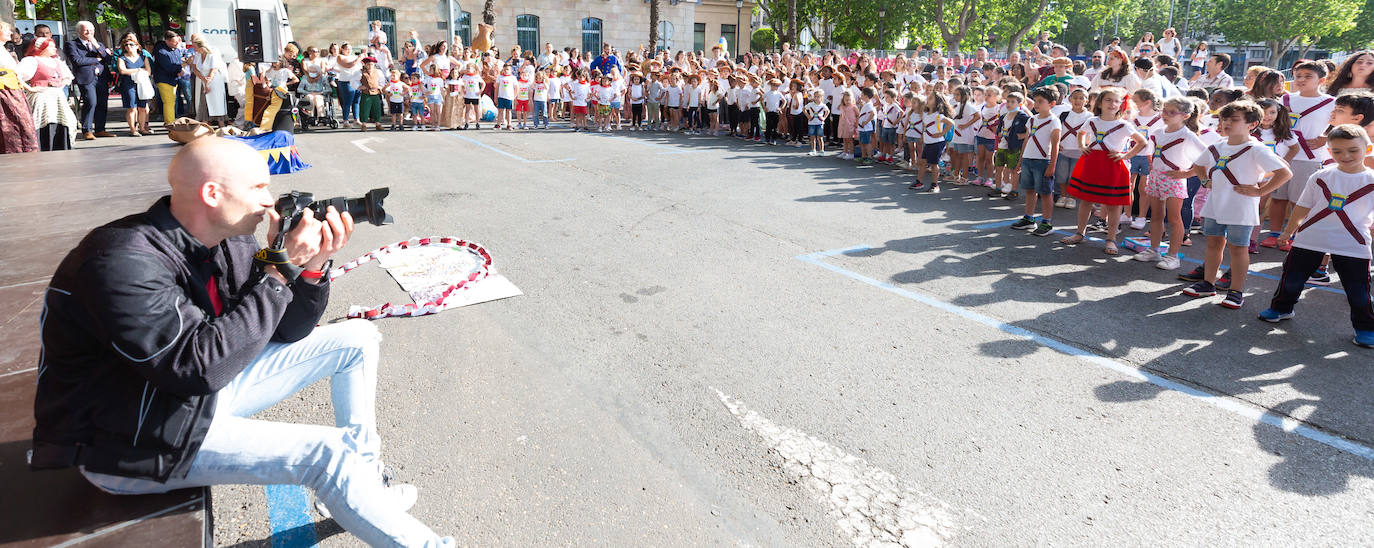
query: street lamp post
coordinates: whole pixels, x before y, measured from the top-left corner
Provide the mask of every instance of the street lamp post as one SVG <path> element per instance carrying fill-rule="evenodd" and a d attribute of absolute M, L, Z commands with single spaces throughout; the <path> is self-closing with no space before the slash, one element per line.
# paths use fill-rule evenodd
<path fill-rule="evenodd" d="M 739 34 L 742 8 L 743 4 L 743 0 L 736 0 L 737 14 L 737 23 L 735 29 L 735 37 L 736 39 L 735 44 L 736 54 L 738 55 L 742 53 L 740 47 Z"/>

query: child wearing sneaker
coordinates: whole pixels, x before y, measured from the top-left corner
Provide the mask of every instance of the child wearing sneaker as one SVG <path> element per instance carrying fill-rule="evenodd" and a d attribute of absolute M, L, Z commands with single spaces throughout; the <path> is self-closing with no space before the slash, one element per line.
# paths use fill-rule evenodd
<path fill-rule="evenodd" d="M 970 167 L 975 145 L 976 128 L 972 127 L 978 122 L 978 105 L 972 101 L 972 89 L 966 85 L 956 86 L 953 92 L 955 106 L 953 138 L 950 144 L 952 171 L 954 175 L 954 185 L 966 185 L 966 177 Z"/>
<path fill-rule="evenodd" d="M 995 186 L 993 160 L 997 149 L 996 140 L 1001 113 L 1001 89 L 990 85 L 983 89 L 983 103 L 978 113 L 979 117 L 978 129 L 975 136 L 977 177 L 974 182 L 990 188 Z"/>
<path fill-rule="evenodd" d="M 1100 204 L 1105 211 L 1107 237 L 1103 252 L 1109 255 L 1118 255 L 1116 239 L 1122 207 L 1130 204 L 1132 194 L 1126 159 L 1131 158 L 1145 146 L 1145 138 L 1134 130 L 1134 125 L 1129 122 L 1130 108 L 1125 89 L 1108 87 L 1099 90 L 1092 110 L 1094 115 L 1079 132 L 1079 148 L 1085 152 L 1076 164 L 1067 189 L 1068 194 L 1079 201 L 1076 233 L 1059 241 L 1068 246 L 1081 243 L 1084 239 L 1093 204 Z M 1131 148 L 1123 151 L 1129 142 Z"/>
<path fill-rule="evenodd" d="M 922 139 L 920 167 L 917 172 L 917 188 L 929 188 L 931 192 L 939 192 L 939 163 L 946 146 L 946 134 L 954 122 L 951 118 L 952 109 L 944 95 L 932 89 L 928 94 L 924 102 L 921 124 L 924 130 Z M 929 187 L 922 187 L 922 181 L 928 172 L 930 180 Z"/>
<path fill-rule="evenodd" d="M 1257 101 L 1264 112 L 1264 117 L 1257 135 L 1258 139 L 1282 158 L 1289 158 L 1289 152 L 1298 146 L 1291 129 L 1289 111 L 1278 100 L 1268 98 Z M 1270 248 L 1277 247 L 1286 252 L 1290 249 L 1286 242 L 1281 244 L 1278 238 L 1288 214 L 1286 201 L 1280 202 L 1272 197 L 1267 204 L 1270 232 L 1258 242 L 1258 246 Z"/>
<path fill-rule="evenodd" d="M 1078 147 L 1078 134 L 1093 116 L 1092 112 L 1087 109 L 1088 93 L 1084 88 L 1076 87 L 1069 94 L 1068 101 L 1070 109 L 1059 114 L 1061 127 L 1060 154 L 1056 163 L 1054 178 L 1055 188 L 1061 193 L 1060 202 L 1056 204 L 1067 209 L 1074 209 L 1077 205 L 1076 199 L 1062 193 L 1067 186 L 1075 165 L 1082 153 Z"/>
<path fill-rule="evenodd" d="M 1132 229 L 1141 230 L 1145 228 L 1148 211 L 1148 200 L 1144 198 L 1143 192 L 1153 156 L 1153 147 L 1148 139 L 1152 131 L 1163 126 L 1162 118 L 1157 109 L 1159 99 L 1151 89 L 1142 88 L 1130 93 L 1136 112 L 1133 121 L 1136 131 L 1147 139 L 1145 148 L 1138 154 L 1130 158 L 1129 169 L 1132 176 L 1132 185 L 1134 192 L 1132 207 L 1133 211 L 1128 211 L 1129 215 L 1123 215 L 1122 223 L 1129 223 Z"/>
<path fill-rule="evenodd" d="M 895 147 L 897 140 L 898 127 L 903 117 L 903 112 L 895 88 L 885 88 L 882 93 L 883 101 L 880 111 L 880 117 L 881 125 L 879 133 L 880 148 L 878 160 L 882 162 L 891 162 L 895 160 Z"/>
<path fill-rule="evenodd" d="M 861 92 L 862 101 L 856 123 L 856 130 L 858 135 L 863 164 L 871 164 L 873 154 L 872 137 L 876 127 L 875 122 L 877 111 L 874 105 L 876 94 L 872 87 L 864 87 Z"/>
<path fill-rule="evenodd" d="M 813 90 L 810 95 L 810 100 L 803 109 L 808 123 L 807 132 L 810 141 L 811 149 L 809 155 L 814 156 L 823 155 L 825 146 L 824 125 L 830 114 L 830 109 L 824 102 L 824 93 L 820 90 Z"/>
<path fill-rule="evenodd" d="M 1312 174 L 1321 169 L 1330 158 L 1325 146 L 1325 132 L 1331 122 L 1330 117 L 1334 107 L 1335 98 L 1320 91 L 1321 84 L 1327 73 L 1325 66 L 1315 62 L 1301 62 L 1294 67 L 1292 87 L 1296 90 L 1283 96 L 1281 102 L 1289 111 L 1290 125 L 1298 146 L 1290 148 L 1283 158 L 1288 161 L 1293 175 L 1292 184 L 1278 187 L 1270 197 L 1269 213 L 1272 218 L 1283 219 L 1288 216 L 1290 201 L 1301 195 Z"/>
<path fill-rule="evenodd" d="M 1030 118 L 1021 107 L 1026 98 L 1019 92 L 1011 92 L 1007 94 L 1003 109 L 1005 112 L 999 117 L 996 150 L 992 163 L 995 174 L 994 189 L 988 193 L 988 197 L 1002 197 L 1011 200 L 1019 196 L 1013 185 L 1024 141 L 1028 133 L 1027 124 Z"/>
<path fill-rule="evenodd" d="M 1156 262 L 1157 269 L 1176 270 L 1184 256 L 1182 243 L 1189 229 L 1183 225 L 1181 211 L 1183 202 L 1188 196 L 1186 169 L 1191 169 L 1197 157 L 1207 148 L 1197 134 L 1200 113 L 1195 102 L 1183 97 L 1174 97 L 1164 102 L 1161 114 L 1162 126 L 1151 131 L 1149 138 L 1154 148 L 1143 192 L 1148 202 L 1145 207 L 1156 215 L 1149 232 L 1150 247 L 1133 256 L 1137 261 Z M 1166 220 L 1169 226 L 1170 241 L 1168 249 L 1162 256 L 1159 250 Z"/>
<path fill-rule="evenodd" d="M 857 129 L 859 110 L 856 104 L 856 99 L 851 91 L 846 90 L 840 94 L 838 119 L 836 123 L 837 134 L 842 140 L 842 159 L 851 160 L 855 158 L 855 141 Z"/>
<path fill-rule="evenodd" d="M 905 152 L 908 162 L 908 169 L 914 172 L 918 171 L 921 160 L 920 156 L 924 131 L 923 120 L 925 105 L 921 98 L 913 94 L 907 102 L 907 109 L 904 117 L 905 121 L 903 131 Z M 915 189 L 920 180 L 916 181 L 909 188 Z"/>
<path fill-rule="evenodd" d="M 1052 220 L 1054 196 L 1054 175 L 1060 147 L 1062 128 L 1058 119 L 1051 113 L 1058 100 L 1058 91 L 1053 85 L 1034 89 L 1031 93 L 1036 116 L 1029 121 L 1027 135 L 1021 154 L 1019 183 L 1021 190 L 1025 192 L 1025 215 L 1010 227 L 1020 230 L 1033 229 L 1032 234 L 1038 236 L 1046 236 L 1053 231 Z M 1033 218 L 1036 202 L 1040 202 L 1042 218 L 1038 219 Z"/>
<path fill-rule="evenodd" d="M 1225 251 L 1230 251 L 1232 279 L 1225 298 L 1217 304 L 1230 309 L 1239 309 L 1243 303 L 1243 289 L 1249 265 L 1249 242 L 1252 229 L 1259 224 L 1259 204 L 1261 197 L 1288 182 L 1292 175 L 1286 163 L 1267 147 L 1252 138 L 1251 134 L 1262 120 L 1262 110 L 1254 101 L 1243 100 L 1225 105 L 1219 114 L 1217 131 L 1227 140 L 1211 146 L 1198 159 L 1195 166 L 1184 173 L 1209 179 L 1210 192 L 1201 213 L 1204 218 L 1203 233 L 1207 240 L 1203 279 L 1184 289 L 1183 294 L 1194 298 L 1216 295 L 1214 281 Z M 1268 182 L 1259 184 L 1270 174 Z"/>
<path fill-rule="evenodd" d="M 1269 308 L 1258 314 L 1261 320 L 1273 323 L 1292 318 L 1308 276 L 1327 254 L 1340 277 L 1351 311 L 1351 319 L 1355 332 L 1354 344 L 1374 349 L 1374 306 L 1370 298 L 1371 230 L 1374 226 L 1374 183 L 1374 171 L 1364 165 L 1370 142 L 1369 135 L 1359 125 L 1345 124 L 1336 127 L 1326 134 L 1326 144 L 1335 163 L 1315 173 L 1294 205 L 1293 212 L 1282 236 L 1286 240 L 1294 237 L 1292 248 L 1284 262 L 1283 274 Z"/>

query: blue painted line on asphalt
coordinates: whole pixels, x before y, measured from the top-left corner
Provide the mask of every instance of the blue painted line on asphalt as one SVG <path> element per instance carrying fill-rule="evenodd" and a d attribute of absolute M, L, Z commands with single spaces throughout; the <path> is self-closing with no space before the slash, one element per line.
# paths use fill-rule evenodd
<path fill-rule="evenodd" d="M 1015 220 L 1010 220 L 1006 221 L 997 222 L 982 224 L 971 227 L 976 230 L 985 230 L 1004 227 L 1009 226 L 1015 223 Z"/>
<path fill-rule="evenodd" d="M 863 245 L 802 255 L 795 258 L 920 303 L 999 330 L 1015 337 L 1031 341 L 1051 349 L 1140 380 L 1144 380 L 1162 388 L 1179 392 L 1219 408 L 1263 424 L 1269 425 L 1370 461 L 1374 461 L 1374 448 L 1306 425 L 1295 419 L 1275 414 L 1223 395 L 1211 393 L 1146 371 L 1130 365 L 1017 326 L 1011 325 L 967 308 L 942 301 L 931 296 L 878 280 L 848 269 L 825 262 L 824 258 L 871 249 Z"/>
<path fill-rule="evenodd" d="M 575 158 L 570 158 L 547 160 L 530 160 L 509 152 L 487 144 L 475 139 L 449 132 L 446 135 L 471 143 L 486 149 L 527 164 L 549 163 L 566 162 L 575 160 Z"/>
<path fill-rule="evenodd" d="M 310 493 L 303 487 L 295 485 L 265 485 L 265 490 L 271 534 L 271 543 L 274 548 L 299 548 L 316 546 L 318 542 L 310 509 Z"/>
<path fill-rule="evenodd" d="M 699 152 L 696 150 L 686 150 L 676 147 L 647 142 L 622 136 L 602 133 L 586 133 L 589 135 L 600 137 L 616 139 L 630 142 L 646 146 L 667 150 L 667 152 L 659 152 L 660 155 L 677 154 L 685 154 Z"/>

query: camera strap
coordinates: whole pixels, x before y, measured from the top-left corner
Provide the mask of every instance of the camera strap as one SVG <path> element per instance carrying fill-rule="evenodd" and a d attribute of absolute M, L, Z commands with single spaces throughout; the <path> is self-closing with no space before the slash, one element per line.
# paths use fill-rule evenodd
<path fill-rule="evenodd" d="M 284 247 L 285 241 L 287 219 L 283 218 L 280 223 L 277 236 L 270 247 L 260 249 L 253 256 L 254 266 L 259 275 L 257 279 L 261 281 L 265 266 L 274 266 L 281 275 L 290 283 L 294 282 L 299 276 L 303 269 L 291 263 L 290 258 Z"/>

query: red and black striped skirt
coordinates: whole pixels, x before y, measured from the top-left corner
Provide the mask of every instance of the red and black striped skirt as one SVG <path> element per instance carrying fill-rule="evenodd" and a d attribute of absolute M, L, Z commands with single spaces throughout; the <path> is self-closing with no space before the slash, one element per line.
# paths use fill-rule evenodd
<path fill-rule="evenodd" d="M 1079 159 L 1076 163 L 1068 184 L 1067 194 L 1079 200 L 1106 205 L 1130 205 L 1132 201 L 1129 170 L 1125 160 L 1113 160 L 1108 157 L 1107 153 L 1099 149 L 1093 149 Z"/>

